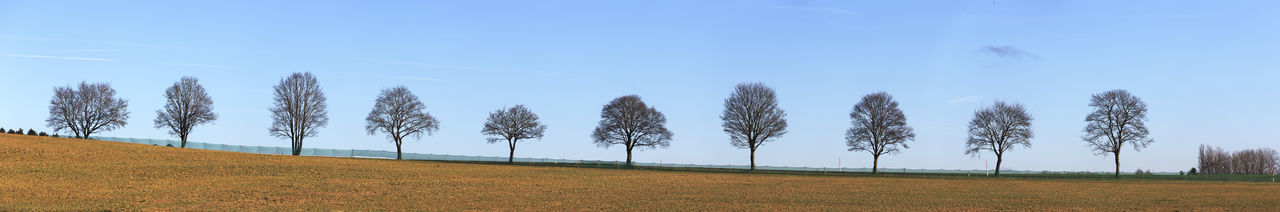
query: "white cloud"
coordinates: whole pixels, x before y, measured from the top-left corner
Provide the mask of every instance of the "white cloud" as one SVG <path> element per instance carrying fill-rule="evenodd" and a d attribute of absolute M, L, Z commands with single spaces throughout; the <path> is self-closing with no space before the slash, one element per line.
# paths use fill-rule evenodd
<path fill-rule="evenodd" d="M 960 103 L 976 102 L 982 99 L 984 97 L 980 96 L 964 96 L 966 97 L 961 97 L 950 100 L 949 103 L 955 104 Z"/>
<path fill-rule="evenodd" d="M 69 60 L 92 61 L 112 62 L 116 62 L 118 60 L 103 58 L 81 57 L 67 57 L 59 56 L 37 55 L 11 54 L 6 54 L 0 53 L 0 56 L 12 57 L 29 58 L 46 59 Z"/>

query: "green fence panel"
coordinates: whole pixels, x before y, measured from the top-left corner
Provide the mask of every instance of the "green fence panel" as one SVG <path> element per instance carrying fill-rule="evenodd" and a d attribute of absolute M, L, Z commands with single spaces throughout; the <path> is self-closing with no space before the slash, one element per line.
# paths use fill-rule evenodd
<path fill-rule="evenodd" d="M 222 151 L 233 151 L 233 152 L 238 150 L 239 149 L 239 145 L 223 145 L 223 147 Z"/>
<path fill-rule="evenodd" d="M 315 149 L 314 152 L 315 150 L 314 154 L 317 156 L 323 156 L 332 157 L 333 155 L 333 150 L 331 149 Z"/>
<path fill-rule="evenodd" d="M 389 158 L 394 159 L 396 154 L 395 152 L 385 151 L 377 151 L 376 155 L 381 158 Z"/>
<path fill-rule="evenodd" d="M 1274 175 L 1186 175 L 1180 176 L 1175 173 L 1158 173 L 1154 175 L 1134 175 L 1130 172 L 1121 174 L 1133 179 L 1177 179 L 1207 181 L 1234 181 L 1273 182 Z M 198 142 L 188 142 L 186 148 L 262 154 L 292 155 L 292 147 L 272 147 L 232 145 Z M 395 151 L 302 148 L 301 155 L 313 156 L 374 158 L 391 159 L 397 158 Z M 1101 172 L 1065 171 L 1000 170 L 1002 173 L 1022 175 L 1026 177 L 1069 178 L 1110 178 L 1113 173 Z M 506 162 L 509 158 L 498 156 L 470 156 L 439 154 L 404 153 L 402 158 L 411 160 L 473 161 L 478 162 Z M 950 174 L 967 175 L 978 175 L 993 174 L 993 170 L 959 170 L 925 169 L 881 168 L 879 172 L 890 173 L 902 173 L 932 175 L 946 175 Z M 575 160 L 540 158 L 513 158 L 517 162 L 554 163 L 565 163 L 578 164 L 583 167 L 620 167 L 624 165 L 622 161 Z M 856 172 L 860 173 L 871 172 L 871 168 L 828 168 L 772 166 L 758 166 L 762 170 L 824 172 Z M 106 137 L 90 137 L 98 140 L 161 146 L 181 146 L 181 141 L 170 139 L 153 139 Z M 745 165 L 716 165 L 661 163 L 642 163 L 636 162 L 637 166 L 686 168 L 737 169 L 750 169 Z"/>
<path fill-rule="evenodd" d="M 209 150 L 221 150 L 223 145 L 221 144 L 207 144 L 204 149 Z"/>
<path fill-rule="evenodd" d="M 276 147 L 259 147 L 256 153 L 259 154 L 275 154 L 276 152 Z"/>

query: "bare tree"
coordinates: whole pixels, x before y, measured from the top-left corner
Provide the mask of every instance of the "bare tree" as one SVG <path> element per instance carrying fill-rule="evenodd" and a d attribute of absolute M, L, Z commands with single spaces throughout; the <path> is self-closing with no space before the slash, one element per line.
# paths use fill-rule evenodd
<path fill-rule="evenodd" d="M 1199 150 L 1198 162 L 1199 172 L 1207 174 L 1227 174 L 1231 173 L 1231 168 L 1232 162 L 1231 154 L 1220 148 L 1216 148 L 1212 146 L 1201 144 Z"/>
<path fill-rule="evenodd" d="M 1112 90 L 1099 94 L 1092 95 L 1090 105 L 1096 109 L 1086 117 L 1087 125 L 1084 130 L 1085 134 L 1081 137 L 1092 147 L 1096 155 L 1105 155 L 1110 152 L 1115 158 L 1116 170 L 1115 175 L 1118 179 L 1120 175 L 1120 161 L 1119 156 L 1125 143 L 1129 143 L 1137 152 L 1154 141 L 1148 138 L 1149 133 L 1145 125 L 1147 118 L 1147 105 L 1139 98 L 1132 95 L 1126 90 Z"/>
<path fill-rule="evenodd" d="M 177 82 L 165 91 L 166 103 L 162 109 L 156 111 L 158 115 L 154 121 L 155 128 L 169 128 L 169 134 L 178 136 L 181 140 L 180 147 L 185 148 L 189 135 L 194 127 L 200 125 L 215 121 L 219 117 L 213 111 L 213 101 L 207 94 L 203 86 L 198 83 L 198 79 L 193 77 L 184 77 L 178 82 Z"/>
<path fill-rule="evenodd" d="M 292 142 L 292 155 L 300 155 L 304 138 L 314 136 L 318 134 L 317 128 L 327 125 L 328 120 L 327 113 L 326 97 L 317 83 L 317 79 L 310 72 L 304 73 L 294 73 L 280 81 L 279 85 L 275 86 L 274 105 L 269 109 L 272 114 L 273 123 L 269 130 L 271 135 L 281 138 L 288 138 Z"/>
<path fill-rule="evenodd" d="M 1273 174 L 1277 166 L 1277 162 L 1280 158 L 1276 150 L 1271 148 L 1260 148 L 1258 149 L 1247 149 L 1236 152 L 1232 155 L 1233 161 L 1233 166 L 1235 169 L 1233 173 L 1238 174 Z"/>
<path fill-rule="evenodd" d="M 1201 144 L 1198 158 L 1199 162 L 1200 172 L 1210 174 L 1271 174 L 1275 171 L 1280 155 L 1275 149 L 1268 148 L 1252 149 L 1247 149 L 1230 153 L 1222 149 Z"/>
<path fill-rule="evenodd" d="M 120 98 L 115 98 L 116 91 L 107 83 L 93 83 L 81 82 L 76 90 L 71 87 L 54 87 L 54 95 L 49 105 L 50 116 L 46 121 L 47 126 L 51 127 L 55 131 L 65 130 L 70 131 L 78 138 L 88 138 L 94 133 L 101 131 L 108 131 L 125 126 L 130 113 L 127 111 L 128 101 Z"/>
<path fill-rule="evenodd" d="M 380 131 L 392 139 L 396 147 L 398 160 L 402 159 L 402 153 L 401 149 L 404 138 L 411 136 L 419 140 L 423 134 L 430 135 L 438 129 L 439 121 L 424 110 L 426 106 L 410 91 L 404 86 L 399 86 L 382 90 L 376 100 L 374 107 L 368 115 L 366 127 L 367 132 L 372 135 Z"/>
<path fill-rule="evenodd" d="M 854 106 L 850 114 L 852 126 L 846 133 L 846 144 L 850 147 L 847 151 L 868 151 L 873 157 L 873 174 L 878 173 L 878 159 L 883 155 L 900 153 L 900 148 L 905 149 L 910 147 L 905 142 L 914 139 L 915 135 L 912 128 L 907 125 L 905 115 L 898 107 L 898 103 L 887 92 L 878 92 L 864 96 L 860 102 Z"/>
<path fill-rule="evenodd" d="M 501 109 L 491 112 L 482 130 L 482 134 L 492 136 L 486 139 L 488 143 L 496 143 L 503 140 L 507 141 L 510 150 L 508 163 L 513 163 L 514 153 L 517 142 L 522 139 L 530 139 L 532 138 L 541 139 L 547 127 L 539 122 L 538 116 L 522 105 L 517 105 L 513 107 Z"/>
<path fill-rule="evenodd" d="M 785 111 L 779 108 L 775 90 L 762 83 L 742 83 L 737 85 L 733 94 L 724 101 L 724 111 L 721 116 L 723 131 L 730 136 L 731 146 L 750 149 L 751 170 L 755 170 L 755 151 L 764 143 L 773 141 L 787 133 L 787 124 Z"/>
<path fill-rule="evenodd" d="M 978 156 L 982 151 L 991 151 L 997 156 L 995 176 L 999 177 L 1004 153 L 1013 147 L 1021 145 L 1026 148 L 1031 147 L 1030 139 L 1034 137 L 1031 125 L 1033 119 L 1022 104 L 1017 103 L 1009 104 L 1002 101 L 996 101 L 993 106 L 976 111 L 968 127 L 969 136 L 966 143 L 966 154 Z"/>
<path fill-rule="evenodd" d="M 673 135 L 665 126 L 666 120 L 665 116 L 654 108 L 646 105 L 638 95 L 629 95 L 616 98 L 603 107 L 599 124 L 593 132 L 592 137 L 598 146 L 606 148 L 610 146 L 620 144 L 625 146 L 627 155 L 627 166 L 633 165 L 632 158 L 632 152 L 636 147 L 645 148 L 663 148 L 668 147 Z"/>

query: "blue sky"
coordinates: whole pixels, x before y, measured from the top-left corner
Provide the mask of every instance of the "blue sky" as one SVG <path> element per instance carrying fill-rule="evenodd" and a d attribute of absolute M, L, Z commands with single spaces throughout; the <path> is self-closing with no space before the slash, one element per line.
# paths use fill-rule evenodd
<path fill-rule="evenodd" d="M 516 156 L 601 160 L 625 160 L 624 148 L 598 148 L 589 140 L 603 104 L 616 97 L 635 93 L 667 116 L 674 135 L 670 148 L 637 152 L 636 161 L 746 165 L 749 152 L 731 146 L 717 118 L 734 84 L 761 81 L 777 89 L 781 107 L 789 113 L 790 133 L 757 151 L 759 166 L 871 167 L 869 153 L 847 151 L 842 133 L 850 126 L 848 112 L 862 95 L 883 90 L 897 98 L 918 136 L 903 153 L 882 158 L 881 168 L 981 169 L 994 155 L 964 156 L 965 127 L 973 111 L 996 100 L 1021 101 L 1033 113 L 1036 136 L 1030 149 L 1015 149 L 1006 155 L 1005 167 L 1021 170 L 1113 170 L 1112 158 L 1094 155 L 1080 138 L 1090 94 L 1126 88 L 1149 104 L 1152 145 L 1138 153 L 1127 147 L 1122 154 L 1122 170 L 1183 171 L 1195 165 L 1196 147 L 1203 143 L 1231 149 L 1280 147 L 1280 44 L 1280 5 L 1274 1 L 1047 1 L 1025 2 L 987 1 L 298 1 L 0 1 L 0 127 L 43 129 L 52 88 L 86 81 L 111 83 L 130 104 L 129 126 L 99 135 L 120 137 L 171 138 L 152 124 L 166 88 L 183 76 L 198 77 L 214 99 L 219 121 L 196 129 L 191 140 L 215 143 L 288 147 L 289 141 L 268 136 L 271 87 L 290 72 L 313 72 L 327 93 L 331 122 L 303 145 L 318 148 L 395 150 L 383 135 L 365 135 L 363 121 L 380 89 L 403 84 L 417 94 L 442 124 L 437 134 L 404 144 L 407 152 L 465 155 L 506 156 L 504 144 L 487 144 L 479 131 L 488 111 L 524 103 L 550 127 L 543 140 L 518 143 Z"/>

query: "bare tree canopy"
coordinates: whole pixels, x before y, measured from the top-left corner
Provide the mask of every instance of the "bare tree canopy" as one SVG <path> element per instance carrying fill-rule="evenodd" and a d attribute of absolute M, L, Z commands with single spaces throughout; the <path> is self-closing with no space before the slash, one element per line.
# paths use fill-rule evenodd
<path fill-rule="evenodd" d="M 314 136 L 318 133 L 317 128 L 327 125 L 328 120 L 326 106 L 326 98 L 318 84 L 316 78 L 310 72 L 305 73 L 294 73 L 280 81 L 279 85 L 275 86 L 274 105 L 269 109 L 272 114 L 273 123 L 269 130 L 272 136 L 290 139 L 292 146 L 292 155 L 300 155 L 304 138 Z"/>
<path fill-rule="evenodd" d="M 632 165 L 632 151 L 636 148 L 667 148 L 673 135 L 665 126 L 666 120 L 665 116 L 654 108 L 646 105 L 638 95 L 628 95 L 612 99 L 601 111 L 601 120 L 593 132 L 592 137 L 598 146 L 606 148 L 610 146 L 619 144 L 624 145 L 626 149 L 628 166 Z"/>
<path fill-rule="evenodd" d="M 1199 149 L 1198 162 L 1199 172 L 1207 174 L 1227 174 L 1232 173 L 1232 158 L 1230 153 L 1220 148 L 1216 148 L 1212 146 L 1208 146 L 1201 144 Z"/>
<path fill-rule="evenodd" d="M 219 117 L 213 111 L 213 101 L 207 94 L 203 86 L 198 83 L 198 79 L 193 77 L 184 77 L 178 82 L 177 82 L 165 91 L 165 95 L 166 103 L 162 109 L 156 111 L 158 115 L 154 121 L 155 128 L 169 128 L 168 133 L 179 137 L 181 142 L 180 147 L 185 148 L 189 135 L 194 127 L 200 125 L 215 121 Z"/>
<path fill-rule="evenodd" d="M 854 106 L 850 114 L 852 126 L 846 133 L 846 144 L 850 147 L 847 151 L 867 151 L 873 155 L 873 174 L 878 173 L 878 160 L 880 156 L 888 154 L 897 154 L 902 149 L 909 148 L 906 142 L 914 139 L 915 135 L 912 128 L 907 125 L 905 115 L 898 107 L 899 103 L 894 100 L 890 95 L 884 92 L 879 92 L 865 95 L 860 102 Z"/>
<path fill-rule="evenodd" d="M 125 126 L 130 114 L 127 110 L 128 101 L 120 98 L 115 98 L 116 92 L 108 83 L 93 83 L 81 82 L 77 88 L 67 87 L 54 87 L 54 94 L 49 107 L 50 115 L 46 122 L 47 126 L 53 128 L 54 132 L 63 130 L 70 131 L 78 138 L 87 138 L 96 132 L 113 130 Z"/>
<path fill-rule="evenodd" d="M 732 95 L 724 101 L 724 111 L 721 116 L 723 131 L 730 136 L 731 143 L 734 147 L 750 149 L 751 170 L 755 170 L 755 152 L 763 143 L 773 141 L 787 133 L 787 124 L 785 111 L 779 108 L 775 90 L 762 83 L 742 83 L 737 85 Z"/>
<path fill-rule="evenodd" d="M 1207 174 L 1272 174 L 1277 171 L 1276 169 L 1280 159 L 1280 154 L 1275 149 L 1267 148 L 1241 150 L 1233 153 L 1229 153 L 1221 148 L 1217 148 L 1203 144 L 1200 146 L 1198 160 L 1199 172 Z"/>
<path fill-rule="evenodd" d="M 975 111 L 974 116 L 968 127 L 968 136 L 965 153 L 969 155 L 978 155 L 985 151 L 992 151 L 997 157 L 995 176 L 999 176 L 1004 153 L 1013 147 L 1021 145 L 1026 148 L 1030 148 L 1030 141 L 1034 136 L 1031 126 L 1033 119 L 1022 104 L 1016 103 L 1011 104 L 1001 101 L 996 101 L 993 106 Z"/>
<path fill-rule="evenodd" d="M 425 106 L 406 86 L 398 86 L 390 89 L 383 89 L 376 99 L 374 107 L 368 115 L 366 129 L 370 135 L 380 132 L 386 134 L 394 142 L 397 152 L 397 160 L 401 160 L 403 139 L 410 136 L 420 139 L 423 134 L 430 135 L 438 129 L 439 121 L 425 111 Z"/>
<path fill-rule="evenodd" d="M 482 134 L 492 136 L 486 139 L 488 143 L 496 143 L 503 140 L 507 141 L 510 150 L 508 163 L 513 163 L 514 153 L 517 142 L 522 139 L 541 139 L 547 127 L 539 122 L 538 116 L 522 105 L 517 105 L 513 107 L 501 109 L 491 112 L 481 132 Z"/>
<path fill-rule="evenodd" d="M 1092 147 L 1096 155 L 1105 155 L 1110 152 L 1115 156 L 1116 170 L 1116 177 L 1120 177 L 1120 161 L 1119 156 L 1124 144 L 1129 143 L 1137 152 L 1154 141 L 1146 137 L 1150 134 L 1144 124 L 1147 119 L 1147 106 L 1142 100 L 1125 90 L 1112 90 L 1099 94 L 1093 95 L 1089 105 L 1095 109 L 1086 118 L 1087 125 L 1084 130 L 1083 140 Z"/>

